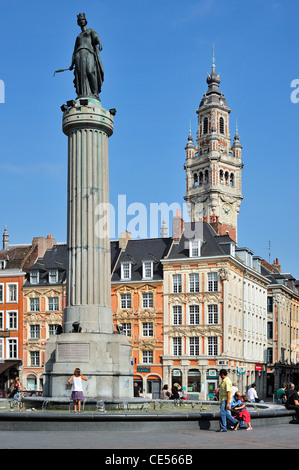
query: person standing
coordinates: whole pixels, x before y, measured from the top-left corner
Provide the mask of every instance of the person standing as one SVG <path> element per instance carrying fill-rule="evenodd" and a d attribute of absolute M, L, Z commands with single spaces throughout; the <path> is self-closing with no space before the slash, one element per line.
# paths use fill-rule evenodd
<path fill-rule="evenodd" d="M 134 382 L 134 397 L 140 397 L 140 389 L 137 382 Z"/>
<path fill-rule="evenodd" d="M 180 397 L 179 390 L 180 392 L 182 388 L 181 385 L 177 382 L 175 383 L 174 383 L 171 390 L 171 394 L 170 399 L 176 400 L 174 399 L 179 399 Z"/>
<path fill-rule="evenodd" d="M 78 405 L 78 412 L 81 412 L 81 403 L 85 398 L 83 392 L 83 387 L 82 380 L 87 381 L 87 378 L 82 375 L 80 368 L 76 368 L 73 375 L 72 376 L 68 381 L 69 384 L 72 384 L 71 395 L 71 400 L 73 401 L 74 407 L 74 411 L 77 412 L 77 403 Z"/>
<path fill-rule="evenodd" d="M 169 399 L 171 396 L 171 389 L 167 386 L 169 385 L 165 384 L 162 389 L 160 393 L 160 399 Z"/>
<path fill-rule="evenodd" d="M 234 430 L 238 430 L 239 422 L 237 419 L 233 418 L 230 412 L 230 404 L 233 398 L 232 391 L 232 381 L 228 378 L 226 369 L 221 369 L 219 373 L 220 377 L 221 377 L 222 381 L 220 385 L 219 397 L 220 405 L 220 428 L 217 432 L 227 432 L 227 424 L 233 427 Z"/>

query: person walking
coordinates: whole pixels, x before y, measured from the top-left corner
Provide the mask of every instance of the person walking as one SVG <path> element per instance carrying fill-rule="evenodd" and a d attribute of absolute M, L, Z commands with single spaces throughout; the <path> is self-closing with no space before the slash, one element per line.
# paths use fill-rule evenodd
<path fill-rule="evenodd" d="M 220 428 L 217 432 L 227 432 L 227 423 L 235 430 L 237 430 L 239 426 L 239 421 L 231 415 L 230 410 L 230 404 L 232 400 L 232 381 L 228 378 L 226 369 L 220 369 L 219 376 L 221 377 L 222 381 L 220 385 L 219 397 L 220 405 Z"/>
<path fill-rule="evenodd" d="M 78 405 L 78 411 L 80 414 L 81 410 L 81 403 L 85 398 L 83 392 L 83 387 L 82 380 L 87 381 L 87 378 L 82 375 L 80 368 L 77 368 L 74 370 L 74 374 L 68 381 L 69 384 L 72 384 L 71 395 L 71 397 L 70 397 L 73 402 L 74 406 L 74 412 L 77 412 L 77 403 Z"/>

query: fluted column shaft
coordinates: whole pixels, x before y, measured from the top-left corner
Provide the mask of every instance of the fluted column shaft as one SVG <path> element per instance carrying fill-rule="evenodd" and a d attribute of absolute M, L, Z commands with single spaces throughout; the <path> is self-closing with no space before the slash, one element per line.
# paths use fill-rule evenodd
<path fill-rule="evenodd" d="M 108 156 L 108 137 L 113 133 L 113 116 L 95 100 L 89 99 L 87 107 L 81 105 L 78 99 L 73 107 L 64 112 L 63 121 L 63 131 L 68 137 L 68 214 L 67 237 L 68 253 L 67 276 L 67 303 L 64 316 L 64 332 L 70 332 L 73 321 L 80 321 L 80 325 L 85 332 L 102 332 L 111 333 L 113 329 L 111 306 L 111 282 L 110 239 L 109 216 L 106 217 L 106 231 L 97 232 L 98 213 L 109 209 L 109 179 Z"/>

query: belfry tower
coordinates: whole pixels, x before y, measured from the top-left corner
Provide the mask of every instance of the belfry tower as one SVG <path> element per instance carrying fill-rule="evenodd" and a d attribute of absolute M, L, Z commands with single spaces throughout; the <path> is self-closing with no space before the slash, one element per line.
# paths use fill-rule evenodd
<path fill-rule="evenodd" d="M 241 202 L 243 198 L 241 191 L 241 172 L 243 165 L 241 158 L 242 148 L 237 129 L 232 146 L 229 128 L 229 115 L 231 111 L 228 107 L 226 100 L 219 88 L 220 77 L 215 70 L 214 53 L 212 71 L 207 78 L 208 90 L 204 95 L 196 112 L 198 116 L 198 127 L 195 146 L 190 130 L 186 147 L 186 159 L 184 167 L 186 171 L 186 194 L 184 198 L 189 205 L 191 222 L 202 219 L 212 223 L 218 233 L 223 234 L 228 233 L 237 243 L 237 220 Z"/>

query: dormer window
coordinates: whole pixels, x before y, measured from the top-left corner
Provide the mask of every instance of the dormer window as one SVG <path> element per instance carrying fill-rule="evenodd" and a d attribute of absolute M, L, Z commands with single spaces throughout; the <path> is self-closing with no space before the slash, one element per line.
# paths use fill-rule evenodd
<path fill-rule="evenodd" d="M 143 276 L 142 274 L 143 279 L 152 279 L 153 277 L 153 262 L 151 261 L 143 261 Z"/>
<path fill-rule="evenodd" d="M 54 283 L 58 283 L 58 269 L 56 268 L 51 268 L 53 269 L 49 269 L 49 283 L 53 284 Z"/>
<path fill-rule="evenodd" d="M 33 284 L 38 284 L 39 282 L 39 271 L 37 270 L 31 270 L 30 273 L 30 283 Z"/>
<path fill-rule="evenodd" d="M 189 257 L 199 257 L 200 255 L 200 240 L 190 240 L 189 245 Z"/>
<path fill-rule="evenodd" d="M 7 261 L 5 260 L 1 260 L 0 263 L 0 267 L 1 271 L 3 269 L 5 269 Z"/>
<path fill-rule="evenodd" d="M 124 280 L 131 280 L 131 262 L 122 262 L 121 265 L 121 279 Z"/>

